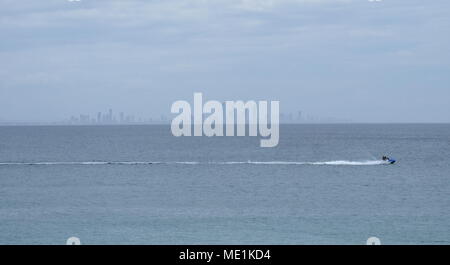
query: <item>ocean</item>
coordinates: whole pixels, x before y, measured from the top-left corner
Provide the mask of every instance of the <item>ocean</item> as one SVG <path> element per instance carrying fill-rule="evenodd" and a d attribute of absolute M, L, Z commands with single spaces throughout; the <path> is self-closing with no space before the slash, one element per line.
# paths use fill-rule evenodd
<path fill-rule="evenodd" d="M 0 126 L 0 244 L 65 244 L 68 237 L 78 237 L 83 244 L 365 244 L 368 237 L 378 237 L 382 244 L 450 244 L 450 124 L 349 124 L 345 125 L 281 125 L 279 146 L 272 148 L 259 148 L 260 137 L 173 137 L 167 125 L 130 126 Z M 388 165 L 380 161 L 384 154 L 397 160 L 396 164 Z"/>

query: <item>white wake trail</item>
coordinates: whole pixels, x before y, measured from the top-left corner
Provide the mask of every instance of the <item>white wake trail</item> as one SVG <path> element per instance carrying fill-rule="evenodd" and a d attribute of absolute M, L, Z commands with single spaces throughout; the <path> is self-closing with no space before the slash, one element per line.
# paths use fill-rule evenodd
<path fill-rule="evenodd" d="M 343 166 L 364 166 L 379 165 L 383 165 L 390 164 L 386 161 L 378 160 L 356 161 L 337 160 L 337 161 L 304 162 L 290 161 L 258 161 L 236 162 L 211 162 L 214 164 L 244 164 L 265 165 L 320 165 Z"/>
<path fill-rule="evenodd" d="M 310 164 L 317 165 L 341 165 L 358 166 L 362 166 L 381 165 L 385 165 L 390 164 L 389 162 L 381 160 L 371 160 L 367 161 L 339 161 L 319 162 L 314 162 Z"/>
<path fill-rule="evenodd" d="M 99 165 L 159 165 L 157 164 L 170 165 L 178 164 L 185 165 L 259 165 L 302 165 L 321 166 L 319 165 L 328 166 L 365 166 L 386 165 L 390 162 L 379 160 L 353 161 L 340 160 L 334 161 L 303 162 L 293 161 L 240 161 L 208 162 L 186 161 L 163 162 L 159 161 L 106 161 L 66 162 L 0 162 L 0 166 L 45 166 L 78 165 L 92 166 Z"/>

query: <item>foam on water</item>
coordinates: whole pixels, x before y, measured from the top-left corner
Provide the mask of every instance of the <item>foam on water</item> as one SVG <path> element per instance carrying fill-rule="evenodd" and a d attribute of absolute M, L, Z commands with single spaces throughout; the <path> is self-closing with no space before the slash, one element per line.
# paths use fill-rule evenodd
<path fill-rule="evenodd" d="M 339 161 L 310 162 L 285 161 L 258 161 L 236 162 L 212 162 L 215 164 L 245 164 L 266 165 L 323 165 L 346 166 L 365 166 L 380 165 L 384 165 L 389 164 L 389 162 L 381 160 L 356 161 L 337 160 Z"/>
<path fill-rule="evenodd" d="M 338 160 L 336 161 L 300 162 L 296 161 L 242 161 L 208 162 L 186 161 L 165 162 L 157 161 L 126 161 L 122 162 L 118 161 L 102 161 L 72 162 L 0 162 L 0 166 L 23 166 L 25 165 L 34 166 L 32 165 L 41 166 L 76 165 L 85 165 L 89 166 L 100 165 L 151 165 L 162 164 L 169 165 L 173 164 L 194 165 L 235 165 L 239 164 L 262 165 L 317 165 L 340 166 L 363 166 L 386 165 L 390 162 L 379 160 L 356 161 Z"/>

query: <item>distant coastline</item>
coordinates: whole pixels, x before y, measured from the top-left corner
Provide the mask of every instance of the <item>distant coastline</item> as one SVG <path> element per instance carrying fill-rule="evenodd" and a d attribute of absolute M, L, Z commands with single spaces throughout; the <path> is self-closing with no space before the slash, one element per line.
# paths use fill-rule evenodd
<path fill-rule="evenodd" d="M 169 126 L 171 122 L 167 121 L 168 122 L 139 123 L 135 123 L 113 124 L 115 123 L 107 124 L 74 124 L 59 122 L 0 122 L 0 127 L 25 126 L 65 126 L 69 127 L 71 126 L 75 127 L 88 126 L 94 127 L 111 126 L 143 126 L 160 125 L 164 125 Z M 398 125 L 446 125 L 450 125 L 450 122 L 281 122 L 280 125 Z"/>

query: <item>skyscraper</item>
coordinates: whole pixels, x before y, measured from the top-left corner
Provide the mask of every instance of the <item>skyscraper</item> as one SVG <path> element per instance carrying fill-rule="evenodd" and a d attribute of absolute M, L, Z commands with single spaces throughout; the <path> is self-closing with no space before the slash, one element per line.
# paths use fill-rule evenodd
<path fill-rule="evenodd" d="M 120 112 L 120 116 L 119 121 L 121 124 L 124 123 L 124 112 Z"/>
<path fill-rule="evenodd" d="M 113 114 L 112 109 L 109 109 L 108 118 L 108 122 L 111 123 L 113 122 Z"/>

